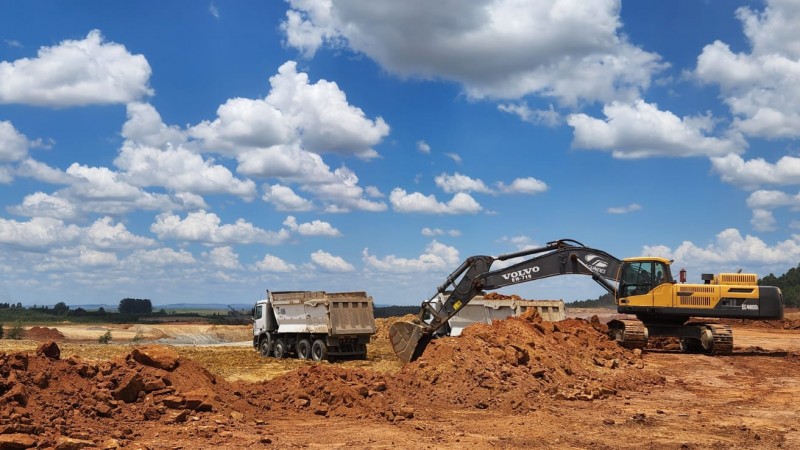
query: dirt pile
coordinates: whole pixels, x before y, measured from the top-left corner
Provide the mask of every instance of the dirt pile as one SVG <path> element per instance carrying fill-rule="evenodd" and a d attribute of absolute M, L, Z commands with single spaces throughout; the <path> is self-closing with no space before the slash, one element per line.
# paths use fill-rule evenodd
<path fill-rule="evenodd" d="M 55 328 L 51 328 L 35 326 L 24 331 L 23 336 L 26 339 L 40 341 L 62 341 L 65 336 L 59 331 Z"/>
<path fill-rule="evenodd" d="M 200 421 L 203 414 L 212 412 L 226 414 L 252 409 L 232 386 L 191 361 L 180 359 L 173 350 L 158 346 L 136 349 L 125 358 L 97 363 L 85 361 L 75 356 L 61 359 L 57 344 L 50 342 L 42 345 L 34 356 L 24 353 L 0 354 L 0 434 L 6 439 L 16 439 L 21 448 L 33 441 L 39 447 L 56 447 L 71 439 L 84 442 L 74 447 L 97 446 L 108 448 L 134 441 L 143 433 L 141 424 L 147 422 L 180 423 L 190 419 Z"/>
<path fill-rule="evenodd" d="M 626 351 L 607 337 L 599 321 L 588 322 L 580 319 L 570 319 L 559 322 L 544 322 L 535 310 L 531 310 L 521 317 L 494 322 L 490 325 L 478 324 L 468 327 L 460 338 L 444 338 L 433 341 L 419 360 L 404 367 L 398 376 L 419 397 L 427 397 L 429 402 L 444 402 L 481 409 L 490 408 L 508 412 L 525 412 L 536 409 L 542 398 L 574 400 L 592 400 L 614 395 L 620 390 L 643 384 L 664 384 L 664 379 L 657 374 L 642 370 L 641 351 Z"/>

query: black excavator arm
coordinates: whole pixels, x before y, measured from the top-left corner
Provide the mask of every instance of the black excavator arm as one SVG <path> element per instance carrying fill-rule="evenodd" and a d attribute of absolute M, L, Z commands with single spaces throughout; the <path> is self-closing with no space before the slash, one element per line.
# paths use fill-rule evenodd
<path fill-rule="evenodd" d="M 422 304 L 418 320 L 414 322 L 396 322 L 390 329 L 390 338 L 396 354 L 401 361 L 408 362 L 415 360 L 421 355 L 434 332 L 446 324 L 449 319 L 465 306 L 477 295 L 484 291 L 498 289 L 503 287 L 560 275 L 571 274 L 588 275 L 616 297 L 616 287 L 611 282 L 616 282 L 621 263 L 619 259 L 603 251 L 587 247 L 569 238 L 551 242 L 543 247 L 525 250 L 496 257 L 488 256 L 473 256 L 466 259 L 437 289 L 437 293 Z M 532 257 L 512 265 L 491 271 L 491 266 L 497 261 L 505 261 L 528 256 Z M 449 289 L 453 291 L 437 309 L 433 301 L 439 294 L 443 294 Z M 432 317 L 427 323 L 422 321 L 422 317 Z"/>

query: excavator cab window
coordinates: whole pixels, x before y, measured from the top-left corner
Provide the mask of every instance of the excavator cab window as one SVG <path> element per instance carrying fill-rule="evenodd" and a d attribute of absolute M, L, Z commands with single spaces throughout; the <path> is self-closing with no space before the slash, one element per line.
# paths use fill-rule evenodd
<path fill-rule="evenodd" d="M 651 291 L 654 286 L 653 282 L 654 272 L 654 263 L 651 261 L 635 262 L 626 263 L 623 268 L 621 285 L 622 296 L 626 297 L 645 294 Z"/>

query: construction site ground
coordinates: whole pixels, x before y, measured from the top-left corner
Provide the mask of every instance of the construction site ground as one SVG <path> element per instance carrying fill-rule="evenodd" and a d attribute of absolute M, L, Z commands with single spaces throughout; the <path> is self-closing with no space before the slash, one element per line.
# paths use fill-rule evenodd
<path fill-rule="evenodd" d="M 325 363 L 259 357 L 248 343 L 250 331 L 247 326 L 213 326 L 200 324 L 79 326 L 70 324 L 29 327 L 23 340 L 0 340 L 0 448 L 148 448 L 152 449 L 273 448 L 529 448 L 655 449 L 800 448 L 800 312 L 790 311 L 783 323 L 731 322 L 735 338 L 734 354 L 723 356 L 681 353 L 672 342 L 663 342 L 643 352 L 622 349 L 605 337 L 602 324 L 611 316 L 607 311 L 566 311 L 571 318 L 551 325 L 534 316 L 469 327 L 461 337 L 435 340 L 420 360 L 403 367 L 394 357 L 388 341 L 388 327 L 394 319 L 381 319 L 366 360 Z M 106 330 L 112 332 L 111 344 L 97 343 Z"/>

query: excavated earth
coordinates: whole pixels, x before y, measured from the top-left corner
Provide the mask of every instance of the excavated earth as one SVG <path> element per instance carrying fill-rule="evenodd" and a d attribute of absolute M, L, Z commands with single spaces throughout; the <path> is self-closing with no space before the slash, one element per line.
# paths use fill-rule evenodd
<path fill-rule="evenodd" d="M 265 359 L 246 346 L 180 347 L 128 342 L 109 345 L 56 341 L 58 330 L 34 330 L 43 340 L 1 341 L 0 368 L 0 448 L 148 448 L 152 449 L 279 448 L 655 448 L 800 448 L 797 418 L 800 411 L 800 336 L 794 329 L 733 326 L 738 343 L 732 356 L 711 356 L 656 349 L 629 351 L 608 340 L 601 320 L 572 319 L 549 324 L 535 314 L 467 328 L 461 337 L 434 340 L 420 359 L 403 367 L 392 356 L 386 329 L 394 319 L 381 320 L 366 361 L 327 363 Z"/>

